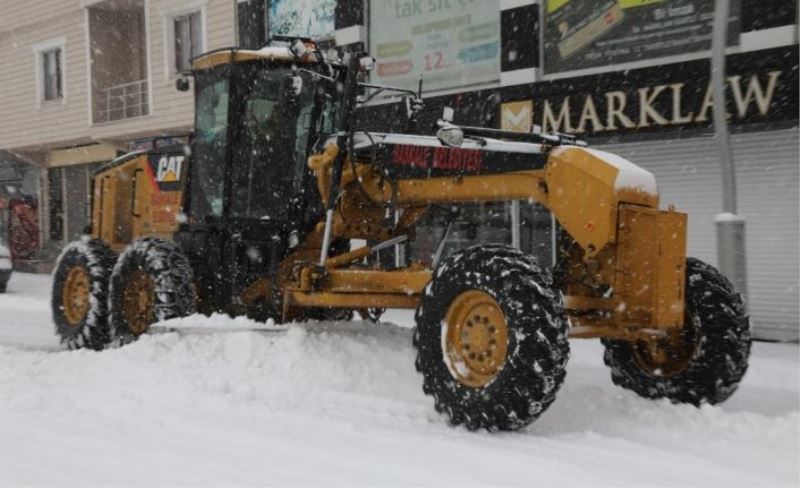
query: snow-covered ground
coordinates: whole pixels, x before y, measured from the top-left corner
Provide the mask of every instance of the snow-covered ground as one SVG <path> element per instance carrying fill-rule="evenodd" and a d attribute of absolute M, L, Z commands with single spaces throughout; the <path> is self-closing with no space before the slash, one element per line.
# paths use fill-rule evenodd
<path fill-rule="evenodd" d="M 0 295 L 0 485 L 506 485 L 653 486 L 798 486 L 800 449 L 797 345 L 755 343 L 749 371 L 739 391 L 724 405 L 699 408 L 645 400 L 611 385 L 598 341 L 573 341 L 566 383 L 552 407 L 535 423 L 519 433 L 475 433 L 449 427 L 421 390 L 421 378 L 414 372 L 409 313 L 392 313 L 388 320 L 396 324 L 325 323 L 295 327 L 287 332 L 252 332 L 150 335 L 127 347 L 98 353 L 60 351 L 49 318 L 49 277 L 15 274 L 5 295 Z M 183 322 L 199 326 L 220 324 L 212 319 L 191 317 Z"/>

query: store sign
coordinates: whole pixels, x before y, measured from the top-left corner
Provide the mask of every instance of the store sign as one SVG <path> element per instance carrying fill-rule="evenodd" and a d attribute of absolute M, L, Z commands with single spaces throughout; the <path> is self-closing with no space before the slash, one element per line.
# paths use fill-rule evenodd
<path fill-rule="evenodd" d="M 708 122 L 712 117 L 713 98 L 711 84 L 707 84 L 702 99 L 687 103 L 685 92 L 690 89 L 685 83 L 670 83 L 638 88 L 635 93 L 618 90 L 609 91 L 599 94 L 588 94 L 581 96 L 567 96 L 559 100 L 542 100 L 541 124 L 544 131 L 552 131 L 574 133 L 613 131 L 620 129 L 639 129 L 654 126 L 666 126 Z M 737 76 L 728 78 L 728 85 L 734 104 L 733 118 L 742 119 L 751 114 L 764 117 L 768 116 L 777 85 L 783 72 L 774 70 L 762 75 L 753 75 L 746 79 Z"/>
<path fill-rule="evenodd" d="M 335 30 L 335 14 L 336 0 L 271 0 L 269 11 L 269 35 L 281 35 L 307 37 L 317 40 L 332 38 Z"/>
<path fill-rule="evenodd" d="M 561 80 L 534 85 L 534 95 L 530 101 L 520 102 L 532 104 L 533 122 L 547 132 L 552 131 L 578 134 L 654 130 L 678 127 L 708 127 L 713 119 L 713 92 L 708 75 L 709 69 L 707 59 L 653 68 L 648 68 Z M 797 119 L 798 97 L 797 47 L 730 56 L 726 88 L 726 105 L 731 123 L 767 122 Z M 502 105 L 501 112 L 504 127 L 518 120 L 521 105 Z"/>
<path fill-rule="evenodd" d="M 501 129 L 506 131 L 523 132 L 527 133 L 532 132 L 533 124 L 533 100 L 510 102 L 501 105 Z"/>
<path fill-rule="evenodd" d="M 544 69 L 549 73 L 568 71 L 701 51 L 710 49 L 714 14 L 714 0 L 605 0 L 595 1 L 573 0 L 547 0 L 545 12 L 544 47 Z M 730 19 L 728 31 L 728 44 L 737 44 L 740 28 L 740 0 L 730 0 Z"/>
<path fill-rule="evenodd" d="M 378 62 L 373 75 L 374 82 L 413 89 L 417 88 L 419 78 L 423 78 L 423 90 L 430 91 L 478 84 L 498 80 L 500 71 L 500 25 L 499 0 L 373 0 L 370 5 L 371 50 Z"/>

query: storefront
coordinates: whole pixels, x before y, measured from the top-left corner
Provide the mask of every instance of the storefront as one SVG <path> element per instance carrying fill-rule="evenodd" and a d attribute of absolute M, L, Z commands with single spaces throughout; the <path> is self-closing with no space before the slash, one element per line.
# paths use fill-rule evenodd
<path fill-rule="evenodd" d="M 531 94 L 533 123 L 543 129 L 582 134 L 594 145 L 620 155 L 648 169 L 656 175 L 663 205 L 673 204 L 689 214 L 689 254 L 713 263 L 717 263 L 715 218 L 722 210 L 722 177 L 718 151 L 710 125 L 712 100 L 708 77 L 709 67 L 706 59 L 647 68 L 556 80 L 524 87 Z M 797 45 L 788 47 L 732 55 L 728 57 L 727 105 L 730 118 L 732 152 L 737 172 L 739 211 L 747 220 L 748 299 L 757 337 L 795 341 L 798 336 L 798 220 L 798 108 Z M 517 89 L 503 91 L 504 100 L 520 95 Z"/>
<path fill-rule="evenodd" d="M 267 31 L 299 35 L 307 24 L 328 34 L 332 29 L 338 46 L 366 47 L 378 62 L 371 81 L 417 90 L 421 78 L 427 106 L 420 119 L 420 130 L 431 133 L 444 106 L 455 109 L 455 123 L 526 131 L 539 130 L 578 134 L 596 147 L 612 151 L 652 171 L 657 176 L 663 205 L 672 204 L 689 214 L 689 254 L 716 263 L 715 216 L 722 211 L 721 166 L 713 138 L 709 54 L 714 3 L 699 0 L 578 2 L 574 0 L 421 2 L 397 0 L 348 1 L 312 0 L 291 3 L 296 15 L 287 17 L 280 7 L 288 2 L 272 0 L 269 12 L 280 14 L 280 23 L 273 18 Z M 757 338 L 797 341 L 799 333 L 798 294 L 798 220 L 798 64 L 796 2 L 737 0 L 731 2 L 728 28 L 727 99 L 734 161 L 738 172 L 739 211 L 747 220 L 748 299 Z M 476 204 L 463 208 L 447 234 L 445 249 L 481 242 L 512 243 L 552 264 L 554 226 L 547 211 L 527 202 L 511 204 Z M 414 259 L 431 260 L 453 214 L 447 208 L 439 209 L 422 224 L 410 253 Z M 385 100 L 361 111 L 360 125 L 376 130 L 402 130 L 401 106 Z"/>
<path fill-rule="evenodd" d="M 481 101 L 499 93 L 501 101 L 498 118 L 488 120 L 489 124 L 513 130 L 529 130 L 537 126 L 543 130 L 579 134 L 596 147 L 618 154 L 655 173 L 663 205 L 673 204 L 689 214 L 689 254 L 715 264 L 716 252 L 715 216 L 722 211 L 721 167 L 710 124 L 712 103 L 707 59 L 622 71 L 618 71 L 428 98 L 422 125 L 431 127 L 445 105 L 456 109 L 456 123 L 471 124 L 483 123 Z M 795 46 L 728 56 L 728 107 L 732 137 L 732 149 L 737 171 L 740 213 L 747 218 L 748 297 L 756 336 L 767 339 L 796 340 L 798 336 L 799 233 L 798 191 L 797 58 L 799 49 Z M 460 233 L 450 237 L 455 245 L 470 242 L 512 242 L 512 205 L 483 205 L 469 214 L 473 229 L 464 239 Z M 541 260 L 550 257 L 552 232 L 540 210 L 523 201 L 519 234 L 532 237 L 519 243 L 527 252 L 538 251 Z M 371 108 L 371 123 L 391 131 L 392 108 Z M 418 257 L 429 255 L 434 244 L 421 241 Z M 422 233 L 433 240 L 442 235 L 441 225 Z"/>

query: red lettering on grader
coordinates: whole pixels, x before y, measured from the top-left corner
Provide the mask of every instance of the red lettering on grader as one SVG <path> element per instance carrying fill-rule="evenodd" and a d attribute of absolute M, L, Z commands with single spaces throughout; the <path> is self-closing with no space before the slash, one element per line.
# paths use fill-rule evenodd
<path fill-rule="evenodd" d="M 482 166 L 482 155 L 480 151 L 476 150 L 455 148 L 439 147 L 434 151 L 433 168 L 469 172 L 479 172 Z"/>
<path fill-rule="evenodd" d="M 426 169 L 430 158 L 430 147 L 422 146 L 398 145 L 394 147 L 392 158 L 394 164 L 399 165 L 406 165 Z"/>

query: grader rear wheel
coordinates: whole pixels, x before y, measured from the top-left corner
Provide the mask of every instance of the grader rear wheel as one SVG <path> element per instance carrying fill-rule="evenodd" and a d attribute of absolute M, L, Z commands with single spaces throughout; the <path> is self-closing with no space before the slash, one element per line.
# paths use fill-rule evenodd
<path fill-rule="evenodd" d="M 534 420 L 549 407 L 564 379 L 569 350 L 562 297 L 554 287 L 550 274 L 530 256 L 505 246 L 476 246 L 456 253 L 442 264 L 427 287 L 417 310 L 414 342 L 417 352 L 416 368 L 423 376 L 423 391 L 433 397 L 437 411 L 447 414 L 453 425 L 464 424 L 468 429 L 511 430 L 521 428 Z"/>
<path fill-rule="evenodd" d="M 85 267 L 79 266 L 73 266 L 68 272 L 62 288 L 62 305 L 63 311 L 69 325 L 75 327 L 85 318 L 90 306 L 90 289 L 89 274 Z"/>
<path fill-rule="evenodd" d="M 87 239 L 70 243 L 66 246 L 57 262 L 54 274 L 51 304 L 52 312 L 57 334 L 64 345 L 70 349 L 89 348 L 97 350 L 103 349 L 110 339 L 107 317 L 107 309 L 109 278 L 115 255 L 103 241 Z"/>
<path fill-rule="evenodd" d="M 137 336 L 146 332 L 150 324 L 155 321 L 155 312 L 154 308 L 155 302 L 154 296 L 155 286 L 153 278 L 142 270 L 136 270 L 126 283 L 123 292 L 123 299 L 122 312 L 129 325 L 130 331 Z"/>
<path fill-rule="evenodd" d="M 188 260 L 177 245 L 173 242 L 147 236 L 132 243 L 119 257 L 112 273 L 110 289 L 110 323 L 112 336 L 121 343 L 131 342 L 148 331 L 153 322 L 189 315 L 195 312 L 197 303 L 196 290 L 193 281 L 193 273 Z"/>

